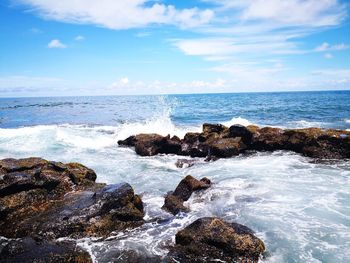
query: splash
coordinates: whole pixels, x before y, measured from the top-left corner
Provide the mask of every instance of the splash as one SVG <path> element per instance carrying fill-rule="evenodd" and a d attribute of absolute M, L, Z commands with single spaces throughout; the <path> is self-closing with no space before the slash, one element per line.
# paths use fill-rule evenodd
<path fill-rule="evenodd" d="M 222 122 L 222 124 L 228 127 L 232 126 L 233 125 L 237 124 L 245 126 L 248 126 L 254 124 L 252 123 L 248 120 L 240 117 L 235 117 L 230 120 L 231 121 Z"/>

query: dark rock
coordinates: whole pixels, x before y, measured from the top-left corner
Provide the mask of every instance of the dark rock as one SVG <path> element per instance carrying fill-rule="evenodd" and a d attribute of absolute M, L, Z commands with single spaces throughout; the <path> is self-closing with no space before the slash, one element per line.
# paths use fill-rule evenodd
<path fill-rule="evenodd" d="M 279 128 L 263 127 L 265 128 L 258 129 L 258 130 L 254 135 L 253 133 L 252 144 L 252 148 L 259 151 L 270 151 L 279 150 L 283 149 L 283 145 L 285 144 L 285 138 L 283 135 L 283 130 Z"/>
<path fill-rule="evenodd" d="M 151 156 L 164 153 L 165 154 L 178 154 L 181 150 L 181 140 L 175 136 L 171 138 L 169 135 L 164 137 L 160 135 L 154 134 L 140 134 L 135 136 L 132 136 L 122 141 L 118 141 L 118 145 L 129 146 L 134 146 L 136 153 L 142 156 Z"/>
<path fill-rule="evenodd" d="M 221 158 L 226 158 L 238 155 L 242 152 L 247 148 L 240 137 L 236 137 L 238 138 L 222 138 L 209 143 L 208 144 L 210 155 Z"/>
<path fill-rule="evenodd" d="M 227 131 L 227 127 L 221 124 L 210 124 L 206 123 L 204 124 L 203 125 L 203 132 L 204 134 L 215 133 L 221 133 L 225 131 Z"/>
<path fill-rule="evenodd" d="M 132 136 L 128 137 L 128 138 L 124 140 L 120 140 L 118 141 L 118 145 L 127 146 L 135 146 L 136 141 L 137 141 L 135 136 Z"/>
<path fill-rule="evenodd" d="M 259 238 L 255 237 L 252 230 L 245 226 L 235 223 L 229 223 L 217 218 L 202 218 L 197 220 L 176 234 L 176 245 L 170 249 L 169 257 L 174 259 L 178 262 L 213 262 L 219 260 L 227 262 L 258 262 L 259 258 L 265 249 L 264 244 Z"/>
<path fill-rule="evenodd" d="M 97 262 L 108 262 L 129 263 L 162 263 L 166 262 L 162 260 L 160 256 L 152 255 L 147 251 L 141 249 L 141 251 L 129 250 L 114 251 L 110 249 L 109 249 L 100 256 L 101 257 L 97 259 Z M 174 263 L 176 262 L 172 262 L 170 263 Z"/>
<path fill-rule="evenodd" d="M 78 163 L 71 163 L 67 164 L 51 162 L 37 158 L 19 160 L 11 159 L 0 160 L 0 167 L 1 171 L 0 184 L 0 235 L 8 237 L 42 237 L 48 239 L 63 237 L 105 236 L 114 231 L 123 230 L 130 227 L 136 227 L 142 224 L 144 213 L 141 198 L 135 194 L 131 186 L 127 184 L 110 185 L 105 187 L 101 184 L 95 183 L 96 175 L 92 170 Z"/>
<path fill-rule="evenodd" d="M 119 143 L 125 145 L 134 146 L 137 153 L 141 155 L 153 155 L 161 153 L 168 153 L 194 157 L 206 157 L 208 161 L 217 158 L 228 158 L 243 153 L 255 151 L 266 151 L 287 150 L 302 154 L 306 156 L 318 159 L 339 159 L 350 158 L 350 132 L 342 130 L 326 130 L 318 128 L 296 129 L 288 129 L 284 130 L 279 128 L 269 127 L 260 128 L 252 125 L 246 127 L 239 125 L 234 125 L 229 128 L 219 124 L 203 124 L 203 133 L 187 133 L 182 140 L 176 137 L 171 138 L 154 134 L 133 136 Z"/>
<path fill-rule="evenodd" d="M 235 125 L 234 125 L 229 128 L 229 136 L 233 138 L 237 137 L 241 137 L 245 144 L 250 145 L 252 140 L 253 134 L 248 128 L 242 125 L 237 125 L 239 124 Z"/>
<path fill-rule="evenodd" d="M 174 192 L 168 193 L 165 198 L 165 202 L 162 208 L 167 211 L 175 215 L 180 212 L 187 212 L 190 210 L 182 204 L 189 199 L 193 192 L 206 189 L 210 187 L 211 181 L 207 178 L 203 178 L 199 181 L 190 175 L 188 175 L 182 180 L 176 188 Z"/>
<path fill-rule="evenodd" d="M 5 243 L 2 250 L 0 252 L 0 262 L 7 263 L 21 263 L 25 262 L 30 263 L 87 263 L 92 262 L 92 260 L 90 256 L 87 252 L 76 246 L 74 242 L 67 241 L 63 242 L 36 241 L 31 238 L 23 238 L 25 239 L 9 240 L 9 241 L 3 239 L 1 243 Z"/>

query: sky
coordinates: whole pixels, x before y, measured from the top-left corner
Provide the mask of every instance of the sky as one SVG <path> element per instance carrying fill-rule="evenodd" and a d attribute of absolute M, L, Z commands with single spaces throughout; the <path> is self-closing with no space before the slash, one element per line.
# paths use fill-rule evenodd
<path fill-rule="evenodd" d="M 350 90 L 350 0 L 162 0 L 1 0 L 0 7 L 0 97 L 103 95 L 164 94 L 280 91 L 328 90 Z"/>

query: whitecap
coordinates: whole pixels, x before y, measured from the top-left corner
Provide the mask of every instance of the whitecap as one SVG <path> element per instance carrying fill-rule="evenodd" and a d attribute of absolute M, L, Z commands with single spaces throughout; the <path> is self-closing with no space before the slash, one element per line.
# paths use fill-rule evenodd
<path fill-rule="evenodd" d="M 240 117 L 235 117 L 230 120 L 225 122 L 222 122 L 222 124 L 228 127 L 232 126 L 233 125 L 240 124 L 238 125 L 248 126 L 253 124 L 248 120 Z"/>

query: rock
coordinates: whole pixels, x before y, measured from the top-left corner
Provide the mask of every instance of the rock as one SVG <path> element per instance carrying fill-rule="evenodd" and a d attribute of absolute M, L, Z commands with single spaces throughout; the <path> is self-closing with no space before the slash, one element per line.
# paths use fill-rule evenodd
<path fill-rule="evenodd" d="M 155 155 L 161 153 L 168 153 L 194 157 L 202 157 L 208 160 L 214 160 L 217 158 L 228 158 L 242 153 L 256 151 L 269 151 L 284 150 L 293 151 L 312 158 L 321 159 L 339 159 L 350 158 L 350 132 L 342 130 L 326 130 L 318 128 L 296 129 L 288 129 L 284 130 L 279 128 L 269 127 L 260 128 L 256 126 L 252 125 L 245 127 L 241 125 L 234 125 L 228 128 L 220 124 L 203 124 L 203 133 L 187 133 L 182 140 L 176 137 L 171 138 L 168 136 L 164 137 L 159 135 L 153 134 L 146 135 L 142 134 L 127 138 L 125 141 L 120 141 L 119 144 L 124 145 L 134 146 L 137 153 L 144 156 Z"/>
<path fill-rule="evenodd" d="M 211 181 L 207 178 L 203 178 L 199 181 L 190 175 L 188 175 L 182 180 L 176 188 L 174 192 L 168 193 L 165 198 L 165 202 L 162 208 L 167 211 L 175 215 L 181 212 L 187 212 L 190 210 L 182 204 L 189 199 L 193 192 L 206 189 L 211 186 Z"/>
<path fill-rule="evenodd" d="M 0 235 L 11 238 L 21 238 L 29 236 L 38 238 L 53 239 L 64 237 L 105 236 L 112 232 L 138 226 L 143 223 L 143 205 L 140 197 L 134 194 L 132 187 L 126 183 L 106 186 L 95 183 L 96 175 L 92 170 L 78 163 L 71 163 L 67 164 L 52 162 L 37 158 L 19 159 L 6 159 L 0 161 Z"/>
<path fill-rule="evenodd" d="M 175 162 L 176 167 L 181 168 L 187 168 L 192 167 L 195 163 L 197 161 L 193 160 L 183 159 L 178 159 L 176 163 Z M 0 211 L 1 213 L 1 209 Z"/>
<path fill-rule="evenodd" d="M 215 133 L 221 133 L 225 131 L 227 131 L 228 128 L 225 126 L 221 124 L 210 124 L 207 123 L 203 124 L 203 132 L 204 134 Z"/>
<path fill-rule="evenodd" d="M 243 141 L 246 145 L 250 145 L 253 135 L 253 133 L 246 127 L 245 126 L 236 124 L 236 125 L 231 126 L 229 129 L 229 137 L 235 138 L 236 137 L 241 137 Z"/>
<path fill-rule="evenodd" d="M 176 234 L 176 244 L 174 247 L 170 248 L 169 257 L 176 260 L 176 262 L 212 262 L 216 261 L 235 262 L 258 262 L 261 255 L 265 249 L 264 243 L 254 235 L 252 230 L 245 226 L 235 223 L 228 223 L 218 218 L 211 218 L 202 218 L 197 220 Z"/>
<path fill-rule="evenodd" d="M 283 130 L 279 128 L 263 127 L 265 128 L 258 129 L 256 133 L 254 135 L 253 133 L 252 143 L 252 147 L 254 150 L 263 151 L 270 151 L 279 150 L 283 149 L 283 145 L 285 144 L 285 138 L 283 135 Z"/>
<path fill-rule="evenodd" d="M 209 143 L 208 144 L 209 149 L 210 153 L 210 156 L 213 156 L 221 158 L 226 158 L 238 155 L 242 152 L 247 148 L 240 136 L 235 138 L 221 138 Z"/>
<path fill-rule="evenodd" d="M 138 134 L 140 135 L 132 136 L 122 141 L 118 141 L 118 145 L 129 146 L 134 146 L 136 153 L 142 156 L 151 156 L 163 153 L 166 154 L 179 154 L 181 147 L 181 142 L 179 138 L 175 136 L 171 138 L 169 135 L 165 137 L 155 134 Z"/>
<path fill-rule="evenodd" d="M 76 246 L 75 242 L 66 241 L 62 242 L 36 241 L 31 238 L 24 238 L 17 240 L 2 240 L 1 242 L 3 246 L 2 250 L 0 252 L 0 262 L 7 263 L 20 263 L 24 262 L 31 263 L 87 263 L 93 262 L 90 256 L 87 252 Z"/>

